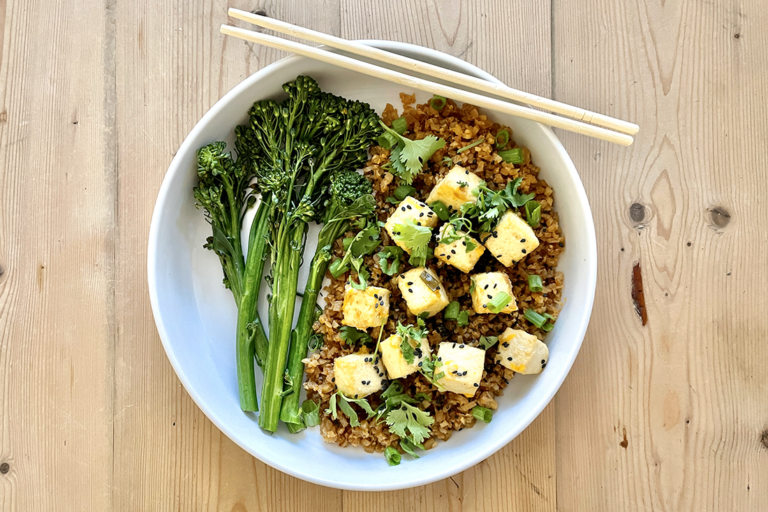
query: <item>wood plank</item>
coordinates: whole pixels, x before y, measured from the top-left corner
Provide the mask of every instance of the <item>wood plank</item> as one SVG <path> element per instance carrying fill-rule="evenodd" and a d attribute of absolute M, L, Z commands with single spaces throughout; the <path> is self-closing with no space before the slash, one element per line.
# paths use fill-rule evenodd
<path fill-rule="evenodd" d="M 103 70 L 110 65 L 111 53 L 101 50 L 109 41 L 105 16 L 100 2 L 20 2 L 12 0 L 0 2 L 0 203 L 0 370 L 0 510 L 52 510 L 62 508 L 104 511 L 111 507 L 113 350 L 114 208 L 115 191 L 113 129 L 113 105 L 105 99 L 110 83 Z"/>
<path fill-rule="evenodd" d="M 175 376 L 158 338 L 149 303 L 146 276 L 147 231 L 157 193 L 172 156 L 194 124 L 225 93 L 250 74 L 284 55 L 222 37 L 217 28 L 227 21 L 226 8 L 232 6 L 252 10 L 252 3 L 203 0 L 160 2 L 144 1 L 118 3 L 116 7 L 119 180 L 117 271 L 117 320 L 119 327 L 116 362 L 114 510 L 152 510 L 317 511 L 341 509 L 341 492 L 312 485 L 278 472 L 255 460 L 217 430 L 194 404 Z M 313 9 L 314 2 L 302 1 L 270 6 L 270 14 L 326 31 L 337 31 L 338 5 L 329 1 L 320 13 Z"/>
<path fill-rule="evenodd" d="M 425 3 L 412 0 L 364 3 L 351 0 L 343 0 L 341 5 L 342 37 L 354 39 L 389 39 L 427 46 L 461 58 L 484 69 L 510 85 L 545 96 L 551 93 L 550 70 L 550 1 L 510 1 L 486 0 L 470 3 L 455 1 L 431 2 Z M 525 432 L 497 454 L 475 467 L 451 479 L 405 491 L 374 493 L 344 492 L 344 511 L 379 511 L 400 510 L 438 511 L 474 511 L 555 510 L 557 506 L 555 456 L 555 420 L 554 407 L 550 405 Z M 537 23 L 515 24 L 515 30 L 510 30 L 509 19 L 538 19 Z M 285 19 L 295 24 L 299 20 Z"/>
<path fill-rule="evenodd" d="M 763 150 L 768 134 L 765 70 L 768 65 L 768 38 L 762 28 L 768 20 L 765 2 L 687 2 L 636 0 L 630 2 L 588 1 L 554 3 L 555 87 L 556 99 L 638 122 L 642 129 L 633 148 L 623 149 L 563 133 L 559 134 L 580 170 L 592 205 L 598 233 L 599 275 L 595 308 L 585 346 L 557 399 L 558 502 L 562 510 L 763 510 L 768 500 L 768 446 L 760 440 L 766 430 L 768 377 L 761 364 L 768 359 L 766 301 L 768 239 L 759 227 L 768 222 Z M 630 298 L 632 268 L 640 262 L 649 323 L 643 328 Z"/>

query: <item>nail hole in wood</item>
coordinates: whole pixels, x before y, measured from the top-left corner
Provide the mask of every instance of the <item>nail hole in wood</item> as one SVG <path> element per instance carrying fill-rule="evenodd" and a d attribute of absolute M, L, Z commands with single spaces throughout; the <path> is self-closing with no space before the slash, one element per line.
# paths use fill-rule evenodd
<path fill-rule="evenodd" d="M 2 277 L 4 275 L 5 271 L 4 267 L 1 264 L 0 267 L 0 277 Z"/>
<path fill-rule="evenodd" d="M 629 214 L 632 221 L 636 223 L 640 223 L 644 220 L 646 215 L 645 211 L 645 207 L 641 204 L 636 202 L 631 205 L 629 209 Z"/>
<path fill-rule="evenodd" d="M 263 16 L 268 16 L 266 11 L 262 8 L 260 9 L 256 9 L 252 11 L 251 12 L 256 15 Z"/>
<path fill-rule="evenodd" d="M 0 473 L 2 474 L 6 474 L 9 472 L 10 468 L 9 464 L 7 463 L 3 463 L 1 464 L 0 465 Z"/>
<path fill-rule="evenodd" d="M 623 432 L 623 439 L 619 444 L 622 448 L 627 449 L 628 445 L 628 441 L 627 437 L 626 430 L 625 428 L 622 428 Z"/>
<path fill-rule="evenodd" d="M 731 221 L 731 216 L 729 212 L 724 208 L 720 206 L 716 206 L 708 209 L 711 224 L 717 229 L 721 229 L 726 227 Z"/>
<path fill-rule="evenodd" d="M 765 430 L 762 434 L 761 438 L 761 442 L 764 446 L 764 447 L 768 449 L 768 430 Z"/>
<path fill-rule="evenodd" d="M 687 242 L 686 246 L 687 245 L 689 247 L 691 247 L 692 243 L 691 242 Z"/>
<path fill-rule="evenodd" d="M 735 39 L 739 39 L 740 37 L 740 33 L 736 33 L 734 36 Z"/>

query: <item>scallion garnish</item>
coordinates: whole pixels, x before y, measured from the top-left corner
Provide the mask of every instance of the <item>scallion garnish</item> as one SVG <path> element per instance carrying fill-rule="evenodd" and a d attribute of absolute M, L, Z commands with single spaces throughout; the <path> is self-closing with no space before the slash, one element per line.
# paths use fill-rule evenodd
<path fill-rule="evenodd" d="M 319 405 L 315 401 L 307 399 L 302 404 L 301 409 L 303 421 L 305 426 L 309 428 L 316 426 L 320 424 L 320 412 Z"/>
<path fill-rule="evenodd" d="M 533 227 L 538 227 L 541 219 L 541 206 L 539 202 L 532 200 L 525 204 L 526 219 L 529 225 Z"/>
<path fill-rule="evenodd" d="M 458 150 L 457 149 L 457 153 L 460 153 L 464 151 L 472 148 L 480 144 L 484 141 L 484 137 L 481 137 L 481 138 Z"/>
<path fill-rule="evenodd" d="M 443 109 L 447 103 L 447 100 L 444 96 L 434 95 L 430 102 L 430 107 L 438 111 Z"/>
<path fill-rule="evenodd" d="M 479 347 L 484 350 L 488 350 L 498 342 L 498 337 L 494 336 L 481 336 L 479 340 Z"/>
<path fill-rule="evenodd" d="M 330 265 L 329 270 L 334 278 L 337 279 L 348 270 L 343 263 L 343 260 L 340 258 L 333 261 Z"/>
<path fill-rule="evenodd" d="M 444 313 L 444 320 L 457 320 L 460 312 L 460 305 L 458 301 L 452 301 L 447 307 Z"/>
<path fill-rule="evenodd" d="M 476 419 L 485 423 L 490 423 L 492 420 L 492 412 L 490 409 L 480 406 L 475 406 L 472 410 L 472 414 Z"/>
<path fill-rule="evenodd" d="M 385 132 L 377 138 L 377 142 L 379 146 L 383 147 L 385 149 L 389 150 L 396 146 L 398 142 L 398 140 L 395 136 L 388 132 Z"/>
<path fill-rule="evenodd" d="M 401 201 L 405 199 L 406 197 L 411 196 L 416 192 L 416 188 L 412 186 L 406 185 L 399 185 L 395 190 L 393 194 L 395 198 Z"/>
<path fill-rule="evenodd" d="M 507 292 L 499 292 L 494 298 L 487 303 L 487 309 L 495 314 L 499 313 L 508 305 L 512 298 Z"/>
<path fill-rule="evenodd" d="M 438 216 L 441 221 L 447 221 L 450 217 L 450 213 L 448 209 L 442 201 L 437 201 L 428 205 Z"/>
<path fill-rule="evenodd" d="M 543 284 L 542 280 L 540 276 L 531 274 L 527 277 L 529 290 L 532 292 L 543 292 Z"/>
<path fill-rule="evenodd" d="M 548 332 L 552 330 L 554 326 L 552 322 L 553 318 L 550 314 L 540 314 L 535 311 L 531 309 L 527 309 L 524 313 L 524 318 L 530 322 L 530 323 L 546 332 Z"/>
<path fill-rule="evenodd" d="M 392 130 L 393 130 L 400 135 L 403 135 L 407 129 L 407 122 L 405 117 L 401 117 L 392 121 L 391 126 Z"/>
<path fill-rule="evenodd" d="M 522 148 L 515 148 L 507 150 L 497 152 L 504 162 L 509 163 L 516 164 L 520 164 L 524 163 L 523 152 Z"/>
<path fill-rule="evenodd" d="M 469 322 L 469 317 L 468 312 L 465 310 L 459 313 L 457 319 L 457 325 L 461 327 L 465 327 L 468 326 Z"/>
<path fill-rule="evenodd" d="M 497 133 L 496 138 L 496 149 L 502 149 L 509 143 L 510 134 L 508 130 L 502 130 Z"/>

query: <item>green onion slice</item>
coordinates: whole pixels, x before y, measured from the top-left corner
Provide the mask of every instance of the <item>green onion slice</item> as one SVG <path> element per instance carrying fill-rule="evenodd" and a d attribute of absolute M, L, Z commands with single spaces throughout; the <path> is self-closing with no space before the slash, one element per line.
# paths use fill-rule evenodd
<path fill-rule="evenodd" d="M 458 315 L 457 319 L 457 323 L 459 327 L 464 327 L 468 326 L 469 322 L 469 316 L 467 311 L 461 311 Z"/>
<path fill-rule="evenodd" d="M 543 284 L 542 280 L 540 276 L 531 274 L 527 277 L 529 290 L 532 292 L 539 292 L 543 291 Z"/>
<path fill-rule="evenodd" d="M 444 96 L 434 95 L 430 102 L 430 107 L 438 111 L 442 110 L 447 103 L 447 100 Z"/>
<path fill-rule="evenodd" d="M 491 423 L 493 415 L 491 410 L 487 408 L 480 406 L 475 406 L 472 410 L 472 414 L 476 419 L 485 423 Z"/>
<path fill-rule="evenodd" d="M 411 196 L 416 192 L 416 188 L 412 186 L 406 185 L 399 185 L 395 190 L 393 194 L 395 198 L 401 201 L 405 199 L 406 197 Z"/>
<path fill-rule="evenodd" d="M 458 301 L 452 301 L 447 307 L 444 313 L 444 320 L 457 320 L 460 312 L 460 305 Z"/>
<path fill-rule="evenodd" d="M 303 402 L 301 408 L 302 415 L 304 422 L 305 426 L 309 428 L 316 426 L 320 424 L 320 417 L 319 413 L 320 409 L 318 404 L 314 401 L 308 399 Z"/>
<path fill-rule="evenodd" d="M 348 270 L 342 266 L 342 259 L 340 258 L 333 261 L 329 266 L 329 270 L 334 278 L 337 279 Z"/>
<path fill-rule="evenodd" d="M 396 466 L 400 464 L 401 460 L 401 455 L 395 448 L 390 446 L 384 450 L 384 456 L 387 462 L 391 466 Z"/>
<path fill-rule="evenodd" d="M 550 314 L 540 314 L 531 309 L 527 309 L 524 313 L 524 316 L 530 323 L 546 332 L 548 332 L 552 330 L 554 326 L 552 322 L 553 318 Z"/>
<path fill-rule="evenodd" d="M 480 144 L 484 141 L 484 137 L 481 137 L 481 138 L 458 150 L 457 149 L 457 153 L 460 153 L 464 151 L 472 148 Z"/>
<path fill-rule="evenodd" d="M 396 146 L 399 141 L 396 136 L 393 135 L 389 132 L 385 132 L 377 138 L 377 142 L 379 146 L 383 147 L 385 149 L 389 150 Z"/>
<path fill-rule="evenodd" d="M 438 216 L 441 221 L 447 221 L 450 217 L 450 213 L 448 209 L 442 201 L 437 201 L 429 205 L 430 207 Z"/>
<path fill-rule="evenodd" d="M 497 314 L 508 305 L 512 298 L 508 293 L 504 292 L 499 292 L 493 299 L 488 302 L 487 306 L 488 310 L 495 314 Z"/>
<path fill-rule="evenodd" d="M 502 130 L 497 133 L 496 138 L 496 149 L 502 149 L 509 143 L 510 134 L 508 130 Z"/>
<path fill-rule="evenodd" d="M 507 150 L 497 152 L 502 159 L 505 163 L 519 164 L 524 164 L 523 152 L 522 148 L 514 148 Z"/>
<path fill-rule="evenodd" d="M 407 121 L 403 116 L 392 121 L 391 126 L 394 131 L 401 135 L 407 130 Z"/>
<path fill-rule="evenodd" d="M 525 206 L 526 219 L 529 225 L 533 227 L 538 227 L 541 219 L 541 206 L 539 202 L 532 200 L 526 203 Z"/>

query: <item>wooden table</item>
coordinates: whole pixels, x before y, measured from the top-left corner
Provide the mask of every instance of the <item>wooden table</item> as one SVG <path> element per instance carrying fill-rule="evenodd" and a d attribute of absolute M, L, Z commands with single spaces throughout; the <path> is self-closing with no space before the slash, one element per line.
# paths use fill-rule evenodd
<path fill-rule="evenodd" d="M 198 119 L 231 87 L 284 54 L 219 36 L 218 26 L 227 20 L 225 0 L 0 1 L 0 511 L 407 511 L 469 511 L 768 510 L 768 184 L 765 160 L 768 140 L 768 4 L 763 0 L 480 0 L 476 1 L 234 0 L 229 4 L 349 38 L 381 38 L 416 43 L 458 56 L 525 90 L 639 123 L 642 129 L 634 146 L 626 149 L 567 133 L 558 133 L 582 175 L 598 232 L 599 278 L 593 318 L 579 358 L 555 400 L 523 434 L 490 459 L 446 481 L 406 491 L 375 494 L 337 491 L 304 483 L 257 462 L 214 428 L 185 392 L 167 361 L 153 324 L 146 284 L 147 233 L 156 195 L 175 150 Z M 631 299 L 634 266 L 639 265 L 648 321 L 644 327 Z"/>

